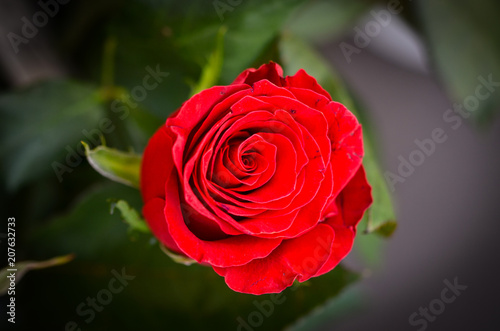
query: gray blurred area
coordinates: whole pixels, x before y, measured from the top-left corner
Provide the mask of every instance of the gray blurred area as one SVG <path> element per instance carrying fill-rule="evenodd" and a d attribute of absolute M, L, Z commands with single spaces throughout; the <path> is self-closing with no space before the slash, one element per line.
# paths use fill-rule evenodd
<path fill-rule="evenodd" d="M 50 31 L 45 28 L 40 28 L 29 32 L 34 36 L 26 43 L 20 42 L 17 51 L 13 48 L 12 43 L 14 31 L 18 33 L 19 25 L 24 23 L 18 18 L 28 16 L 28 13 L 32 12 L 36 4 L 23 1 L 12 1 L 0 0 L 0 71 L 3 72 L 8 82 L 9 86 L 20 87 L 27 86 L 33 83 L 44 79 L 65 77 L 66 73 L 63 63 L 57 56 L 51 46 Z"/>
<path fill-rule="evenodd" d="M 499 330 L 498 316 L 500 287 L 497 281 L 499 268 L 498 255 L 500 244 L 498 237 L 500 226 L 499 198 L 500 170 L 500 118 L 485 127 L 478 127 L 466 120 L 456 129 L 443 119 L 443 115 L 453 104 L 439 85 L 437 78 L 432 75 L 421 43 L 403 24 L 392 24 L 360 52 L 352 56 L 351 63 L 347 62 L 339 46 L 342 41 L 352 42 L 352 36 L 349 32 L 340 39 L 327 43 L 322 50 L 369 112 L 381 154 L 382 170 L 398 173 L 399 155 L 408 160 L 409 154 L 417 148 L 414 140 L 430 138 L 433 129 L 442 128 L 448 137 L 445 142 L 436 145 L 436 150 L 402 183 L 395 184 L 394 196 L 399 225 L 395 235 L 386 242 L 382 266 L 357 286 L 368 299 L 364 309 L 351 313 L 324 330 L 348 331 L 371 330 Z M 445 309 L 437 316 L 431 316 L 429 322 L 410 325 L 409 318 L 414 313 L 440 298 L 447 278 L 452 283 L 456 277 L 460 286 L 467 286 L 453 302 L 445 304 L 443 309 L 436 301 L 434 310 Z M 357 266 L 356 256 L 348 257 L 348 265 Z M 500 77 L 492 77 L 498 82 Z"/>

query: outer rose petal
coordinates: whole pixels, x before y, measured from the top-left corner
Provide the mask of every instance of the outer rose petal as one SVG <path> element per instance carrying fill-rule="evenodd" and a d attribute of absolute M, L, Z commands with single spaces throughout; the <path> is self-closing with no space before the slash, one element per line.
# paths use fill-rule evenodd
<path fill-rule="evenodd" d="M 283 71 L 280 65 L 271 61 L 270 63 L 261 66 L 257 69 L 252 68 L 244 71 L 234 80 L 232 84 L 246 84 L 250 85 L 261 80 L 266 79 L 278 86 L 283 86 L 282 82 L 284 81 L 283 75 Z"/>
<path fill-rule="evenodd" d="M 145 203 L 143 210 L 143 214 L 150 228 L 153 233 L 160 241 L 163 244 L 168 248 L 179 253 L 180 249 L 172 238 L 169 232 L 164 212 L 165 206 L 165 200 L 158 198 L 154 198 Z"/>
<path fill-rule="evenodd" d="M 292 284 L 296 278 L 302 282 L 314 276 L 320 269 L 330 255 L 334 234 L 333 229 L 325 225 L 321 224 L 305 234 L 297 238 L 284 241 L 280 246 L 267 257 L 262 259 L 257 259 L 245 265 L 236 267 L 224 268 L 213 267 L 219 275 L 224 276 L 228 286 L 235 291 L 257 295 L 267 293 L 279 293 Z"/>
<path fill-rule="evenodd" d="M 332 101 L 326 96 L 311 90 L 306 89 L 302 88 L 290 87 L 288 88 L 299 101 L 314 109 L 321 109 L 329 103 Z"/>
<path fill-rule="evenodd" d="M 354 175 L 361 164 L 364 153 L 363 146 L 363 140 L 361 126 L 355 116 L 341 104 L 336 102 L 331 102 L 322 109 L 328 121 L 329 132 L 329 136 L 331 143 L 332 154 L 331 155 L 331 162 L 334 172 L 334 189 L 331 197 L 336 197 Z"/>
<path fill-rule="evenodd" d="M 332 99 L 329 93 L 325 90 L 318 84 L 316 79 L 309 75 L 301 68 L 294 76 L 289 76 L 285 79 L 288 86 L 292 87 L 308 89 L 312 90 L 327 97 L 330 101 Z"/>
<path fill-rule="evenodd" d="M 337 215 L 327 218 L 323 224 L 330 226 L 335 231 L 335 238 L 332 249 L 332 252 L 327 261 L 317 273 L 315 276 L 319 276 L 332 270 L 351 250 L 356 232 L 356 226 L 362 218 L 364 213 L 372 202 L 371 188 L 366 179 L 366 174 L 362 165 L 337 198 L 335 202 L 339 211 Z"/>
<path fill-rule="evenodd" d="M 157 131 L 150 139 L 148 144 L 145 149 L 142 160 L 141 168 L 140 185 L 143 200 L 146 202 L 155 197 L 165 198 L 165 188 L 164 184 L 166 181 L 168 176 L 166 164 L 172 164 L 173 162 L 171 153 L 172 147 L 172 139 L 168 134 L 165 126 L 161 126 Z"/>
<path fill-rule="evenodd" d="M 338 203 L 341 208 L 341 215 L 345 226 L 356 226 L 362 218 L 366 210 L 369 208 L 373 201 L 372 194 L 372 189 L 367 180 L 365 171 L 363 166 L 360 167 L 354 176 L 342 191 L 342 197 Z"/>

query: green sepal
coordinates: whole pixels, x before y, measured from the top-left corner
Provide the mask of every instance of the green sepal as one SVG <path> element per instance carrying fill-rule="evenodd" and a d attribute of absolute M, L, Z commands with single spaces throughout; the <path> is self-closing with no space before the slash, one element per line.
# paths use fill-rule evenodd
<path fill-rule="evenodd" d="M 102 175 L 114 181 L 137 188 L 139 187 L 140 177 L 140 168 L 142 156 L 131 152 L 125 152 L 104 146 L 99 146 L 93 149 L 89 148 L 88 144 L 82 141 L 85 148 L 85 153 L 89 162 L 94 169 Z"/>
<path fill-rule="evenodd" d="M 172 251 L 165 246 L 161 244 L 160 245 L 161 250 L 175 262 L 178 263 L 188 266 L 194 263 L 198 263 L 196 261 L 192 259 L 176 253 Z"/>

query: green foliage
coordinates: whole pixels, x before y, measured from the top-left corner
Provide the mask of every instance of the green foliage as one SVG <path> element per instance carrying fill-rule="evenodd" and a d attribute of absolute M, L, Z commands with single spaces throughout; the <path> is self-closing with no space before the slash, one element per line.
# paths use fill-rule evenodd
<path fill-rule="evenodd" d="M 362 1 L 338 0 L 334 1 L 328 0 L 307 1 L 293 13 L 286 23 L 284 31 L 292 34 L 305 41 L 316 43 L 320 43 L 339 34 L 344 30 L 363 13 L 369 9 L 370 1 Z"/>
<path fill-rule="evenodd" d="M 34 256 L 42 258 L 49 256 L 68 254 L 74 253 L 77 260 L 91 260 L 124 263 L 129 260 L 125 253 L 135 254 L 129 249 L 121 254 L 117 249 L 125 246 L 129 239 L 127 233 L 128 225 L 120 220 L 118 215 L 110 213 L 108 199 L 125 200 L 134 208 L 140 209 L 142 203 L 138 190 L 122 185 L 108 182 L 107 184 L 96 184 L 80 195 L 75 201 L 75 205 L 71 206 L 68 212 L 51 220 L 46 224 L 35 229 L 29 235 L 30 247 Z"/>
<path fill-rule="evenodd" d="M 358 286 L 354 287 L 350 287 L 336 297 L 329 300 L 323 305 L 313 310 L 307 315 L 299 319 L 287 327 L 285 331 L 307 331 L 319 329 L 328 323 L 332 326 L 332 321 L 341 321 L 352 316 L 363 307 L 362 294 Z"/>
<path fill-rule="evenodd" d="M 201 76 L 198 83 L 193 87 L 193 91 L 191 92 L 191 96 L 211 87 L 215 86 L 218 81 L 220 76 L 223 63 L 224 41 L 224 37 L 227 31 L 227 27 L 221 26 L 217 35 L 215 50 L 213 52 L 210 56 L 207 62 L 202 71 Z"/>
<path fill-rule="evenodd" d="M 115 208 L 119 210 L 121 214 L 122 219 L 130 226 L 129 231 L 135 231 L 133 230 L 139 231 L 145 233 L 150 233 L 150 230 L 145 221 L 145 220 L 140 217 L 138 212 L 134 209 L 124 200 L 120 200 L 111 202 L 110 213 L 113 214 Z"/>
<path fill-rule="evenodd" d="M 365 233 L 370 233 L 375 231 L 384 236 L 390 236 L 396 228 L 396 219 L 392 202 L 392 199 L 385 179 L 377 163 L 378 159 L 375 154 L 372 145 L 373 144 L 372 140 L 365 138 L 365 156 L 363 161 L 366 171 L 367 178 L 372 187 L 373 203 L 372 205 L 366 213 L 363 221 L 361 222 L 366 224 Z M 367 137 L 366 132 L 364 137 Z"/>
<path fill-rule="evenodd" d="M 84 136 L 82 130 L 90 130 L 97 126 L 98 120 L 104 114 L 97 89 L 91 86 L 71 81 L 50 81 L 38 84 L 27 89 L 0 95 L 0 113 L 2 117 L 0 124 L 0 136 L 2 143 L 0 150 L 2 157 L 2 166 L 8 188 L 14 190 L 26 183 L 52 171 L 52 162 L 64 160 L 64 156 L 68 154 L 67 146 L 73 148 Z"/>
<path fill-rule="evenodd" d="M 301 68 L 316 79 L 322 86 L 326 90 L 331 94 L 332 99 L 342 103 L 352 110 L 352 104 L 351 99 L 339 76 L 322 56 L 310 45 L 303 40 L 289 33 L 285 32 L 282 37 L 279 44 L 279 48 L 284 69 L 286 75 L 293 75 Z"/>

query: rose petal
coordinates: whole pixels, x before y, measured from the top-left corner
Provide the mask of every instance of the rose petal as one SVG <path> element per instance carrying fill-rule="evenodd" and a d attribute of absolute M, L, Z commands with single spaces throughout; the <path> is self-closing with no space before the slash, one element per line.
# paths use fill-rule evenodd
<path fill-rule="evenodd" d="M 242 220 L 237 223 L 242 227 L 242 232 L 253 235 L 258 237 L 262 234 L 271 234 L 281 232 L 287 230 L 292 225 L 296 218 L 299 213 L 298 209 L 285 214 L 284 213 L 277 216 L 271 217 L 249 217 Z"/>
<path fill-rule="evenodd" d="M 282 86 L 284 81 L 283 75 L 283 71 L 280 65 L 271 61 L 270 63 L 262 65 L 257 69 L 252 68 L 244 71 L 234 80 L 232 84 L 246 84 L 251 85 L 260 80 L 266 79 L 278 86 Z"/>
<path fill-rule="evenodd" d="M 172 155 L 176 166 L 179 172 L 182 173 L 183 167 L 183 163 L 186 150 L 185 149 L 189 136 L 194 129 L 196 127 L 203 123 L 214 107 L 220 103 L 227 103 L 225 108 L 229 109 L 232 104 L 228 103 L 228 96 L 249 88 L 244 85 L 231 85 L 229 86 L 215 86 L 197 94 L 184 103 L 175 116 L 167 119 L 166 125 L 175 135 Z M 218 112 L 217 117 L 222 116 Z"/>
<path fill-rule="evenodd" d="M 253 260 L 247 264 L 241 266 L 225 268 L 214 267 L 214 270 L 220 275 L 225 277 L 226 284 L 235 291 L 257 295 L 268 293 L 278 293 L 293 284 L 294 280 L 297 279 L 302 282 L 314 276 L 320 269 L 330 255 L 331 248 L 334 237 L 334 233 L 331 227 L 321 224 L 300 237 L 285 241 L 266 258 Z"/>
<path fill-rule="evenodd" d="M 331 160 L 334 172 L 334 190 L 332 194 L 333 197 L 337 196 L 338 194 L 355 174 L 361 163 L 364 152 L 363 148 L 362 133 L 361 126 L 353 114 L 340 103 L 332 102 L 322 109 L 328 121 L 329 131 L 329 136 L 332 143 L 331 146 L 332 153 Z"/>
<path fill-rule="evenodd" d="M 241 114 L 247 114 L 252 112 L 256 112 L 260 111 L 265 110 L 272 113 L 275 108 L 272 104 L 270 104 L 251 95 L 247 95 L 239 100 L 238 102 L 234 103 L 231 107 L 232 112 L 236 115 Z"/>
<path fill-rule="evenodd" d="M 332 246 L 330 255 L 327 260 L 314 276 L 315 277 L 322 275 L 332 270 L 337 266 L 339 262 L 345 258 L 351 250 L 352 248 L 355 234 L 355 230 L 352 228 L 347 228 L 342 226 L 330 225 L 333 230 L 335 234 L 335 239 Z"/>
<path fill-rule="evenodd" d="M 206 137 L 207 132 L 212 131 L 222 124 L 224 122 L 223 117 L 227 118 L 231 116 L 232 111 L 231 109 L 233 105 L 243 98 L 251 93 L 251 89 L 247 87 L 246 89 L 235 92 L 231 94 L 223 91 L 218 92 L 228 96 L 224 99 L 215 105 L 208 115 L 196 130 L 191 135 L 189 144 L 185 146 L 185 150 L 193 153 L 196 149 L 196 147 L 203 148 L 204 146 L 200 140 Z"/>
<path fill-rule="evenodd" d="M 326 207 L 333 188 L 333 177 L 330 165 L 324 173 L 324 179 L 320 181 L 321 185 L 319 190 L 312 201 L 301 208 L 297 217 L 290 228 L 282 232 L 274 234 L 270 236 L 264 234 L 260 237 L 269 238 L 267 237 L 278 238 L 293 238 L 298 236 L 312 228 L 320 222 L 324 213 L 323 211 Z"/>
<path fill-rule="evenodd" d="M 295 75 L 286 77 L 286 82 L 287 86 L 308 89 L 312 90 L 327 97 L 330 101 L 332 99 L 329 93 L 320 86 L 315 78 L 309 75 L 302 69 L 299 69 Z"/>
<path fill-rule="evenodd" d="M 255 97 L 262 96 L 282 96 L 290 98 L 295 99 L 295 95 L 288 89 L 283 87 L 280 87 L 274 84 L 267 79 L 263 79 L 253 84 L 253 91 L 252 95 L 257 96 Z"/>
<path fill-rule="evenodd" d="M 291 141 L 286 137 L 280 134 L 262 133 L 258 134 L 266 141 L 271 143 L 276 146 L 276 169 L 273 175 L 265 185 L 243 194 L 238 194 L 239 198 L 244 196 L 245 200 L 253 202 L 268 202 L 280 199 L 293 193 L 296 187 L 297 175 L 296 171 L 297 159 L 297 154 Z"/>
<path fill-rule="evenodd" d="M 337 198 L 335 202 L 339 211 L 337 215 L 327 218 L 323 224 L 330 226 L 335 232 L 335 238 L 332 249 L 332 253 L 328 260 L 318 272 L 316 276 L 321 275 L 333 269 L 351 250 L 356 232 L 356 226 L 362 218 L 364 213 L 372 203 L 371 188 L 366 179 L 366 174 L 362 165 L 354 176 Z"/>
<path fill-rule="evenodd" d="M 325 116 L 321 111 L 311 108 L 295 99 L 279 96 L 272 96 L 268 97 L 262 96 L 258 98 L 274 105 L 279 109 L 287 111 L 295 121 L 304 127 L 314 139 L 319 148 L 313 152 L 322 157 L 325 165 L 329 163 L 331 150 L 331 143 L 328 136 L 329 128 L 327 120 Z M 304 147 L 311 145 L 306 142 Z M 307 155 L 311 158 L 310 154 Z"/>
<path fill-rule="evenodd" d="M 168 175 L 169 164 L 173 165 L 172 152 L 172 139 L 168 134 L 165 126 L 161 126 L 150 139 L 149 142 L 144 151 L 142 160 L 140 181 L 141 192 L 144 203 L 155 197 L 165 198 L 165 188 L 164 184 Z"/>
<path fill-rule="evenodd" d="M 152 232 L 158 240 L 168 248 L 176 252 L 182 252 L 170 235 L 165 217 L 164 211 L 165 207 L 165 200 L 158 198 L 153 198 L 146 202 L 144 206 L 142 211 L 145 218 Z"/>
<path fill-rule="evenodd" d="M 193 234 L 186 225 L 180 208 L 180 204 L 177 177 L 173 171 L 173 176 L 170 176 L 166 184 L 166 198 L 165 215 L 168 215 L 168 229 L 172 238 L 184 254 L 200 263 L 207 263 L 213 266 L 225 267 L 242 265 L 247 263 L 254 259 L 266 257 L 281 243 L 282 239 L 262 239 L 246 235 L 232 236 L 222 240 L 208 241 L 202 240 Z M 244 251 L 240 247 L 245 247 Z"/>
<path fill-rule="evenodd" d="M 321 109 L 328 104 L 331 100 L 322 94 L 308 89 L 292 87 L 288 87 L 289 91 L 292 92 L 296 99 L 310 107 L 314 109 Z"/>
<path fill-rule="evenodd" d="M 335 218 L 336 221 L 342 220 L 342 222 L 336 224 L 348 226 L 356 226 L 362 218 L 366 210 L 369 208 L 373 201 L 372 194 L 372 189 L 367 180 L 365 171 L 363 166 L 360 166 L 355 175 L 349 182 L 342 191 L 335 203 L 337 207 L 337 210 L 341 211 L 340 218 Z"/>
<path fill-rule="evenodd" d="M 310 162 L 299 175 L 300 179 L 304 178 L 304 183 L 301 188 L 297 190 L 296 194 L 291 203 L 284 208 L 279 210 L 268 210 L 258 216 L 259 218 L 274 217 L 280 214 L 284 214 L 303 207 L 312 202 L 316 197 L 320 189 L 325 176 L 329 176 L 329 181 L 332 182 L 331 177 L 331 171 L 322 169 L 322 163 L 316 159 Z M 324 197 L 327 191 L 323 191 L 320 195 Z M 327 185 L 333 185 L 327 182 Z"/>

